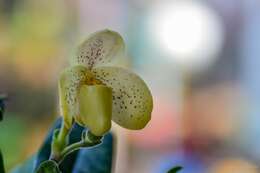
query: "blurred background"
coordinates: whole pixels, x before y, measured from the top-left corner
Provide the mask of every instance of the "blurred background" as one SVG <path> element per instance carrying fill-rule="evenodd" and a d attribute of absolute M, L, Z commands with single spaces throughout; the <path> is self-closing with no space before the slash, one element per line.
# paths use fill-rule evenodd
<path fill-rule="evenodd" d="M 131 131 L 123 129 L 114 124 L 113 129 L 118 137 L 117 156 L 115 168 L 115 173 L 164 173 L 176 164 L 184 167 L 183 173 L 259 173 L 260 155 L 260 79 L 259 75 L 260 59 L 260 1 L 256 0 L 79 0 L 54 0 L 50 1 L 42 0 L 0 0 L 0 93 L 8 93 L 9 97 L 7 110 L 4 122 L 0 123 L 0 146 L 5 156 L 5 161 L 8 169 L 27 158 L 38 149 L 48 129 L 59 114 L 57 100 L 57 81 L 59 73 L 68 65 L 68 60 L 78 42 L 92 32 L 106 28 L 118 31 L 124 37 L 127 47 L 127 57 L 122 61 L 123 65 L 136 71 L 150 86 L 154 99 L 154 108 L 151 121 L 143 131 Z"/>

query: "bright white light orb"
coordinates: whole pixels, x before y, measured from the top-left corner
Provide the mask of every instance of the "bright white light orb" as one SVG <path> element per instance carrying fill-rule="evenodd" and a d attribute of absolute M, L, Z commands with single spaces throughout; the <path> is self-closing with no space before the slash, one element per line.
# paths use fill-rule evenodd
<path fill-rule="evenodd" d="M 207 66 L 215 60 L 216 55 L 220 50 L 222 44 L 223 38 L 223 30 L 221 22 L 219 18 L 214 11 L 200 2 L 196 1 L 174 1 L 157 4 L 151 9 L 148 26 L 152 35 L 156 40 L 163 51 L 168 54 L 168 57 L 174 60 L 185 68 L 194 69 L 199 69 Z"/>

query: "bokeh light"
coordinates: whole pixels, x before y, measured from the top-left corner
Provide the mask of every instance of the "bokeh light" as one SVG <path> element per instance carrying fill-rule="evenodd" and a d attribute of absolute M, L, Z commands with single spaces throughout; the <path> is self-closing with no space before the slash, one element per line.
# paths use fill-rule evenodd
<path fill-rule="evenodd" d="M 158 4 L 151 8 L 151 15 L 148 22 L 150 31 L 155 38 L 155 40 L 162 49 L 163 49 L 166 54 L 169 54 L 169 58 L 173 58 L 176 62 L 188 69 L 197 69 L 208 66 L 209 64 L 213 62 L 221 48 L 223 40 L 223 29 L 221 21 L 215 11 L 214 11 L 201 2 L 195 1 L 174 1 L 170 2 L 166 1 L 166 2 Z"/>

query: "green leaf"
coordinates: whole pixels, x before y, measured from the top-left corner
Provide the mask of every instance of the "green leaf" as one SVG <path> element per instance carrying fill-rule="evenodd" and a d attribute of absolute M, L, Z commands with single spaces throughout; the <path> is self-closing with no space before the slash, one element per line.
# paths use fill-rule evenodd
<path fill-rule="evenodd" d="M 177 166 L 173 168 L 168 171 L 167 173 L 176 173 L 180 171 L 181 169 L 182 171 L 182 167 L 181 166 Z"/>
<path fill-rule="evenodd" d="M 61 173 L 56 162 L 50 160 L 46 160 L 48 161 L 43 162 L 39 167 L 36 172 L 37 173 Z"/>
<path fill-rule="evenodd" d="M 79 151 L 76 162 L 75 162 L 73 170 L 73 171 L 69 173 L 110 173 L 112 172 L 112 168 L 113 154 L 114 153 L 113 148 L 113 144 L 114 138 L 112 134 L 111 133 L 107 133 L 104 137 L 101 144 L 97 146 L 90 148 L 83 148 Z"/>
<path fill-rule="evenodd" d="M 3 115 L 5 110 L 5 102 L 7 98 L 7 96 L 3 94 L 0 94 L 0 121 L 4 120 L 3 119 Z"/>
<path fill-rule="evenodd" d="M 0 171 L 1 173 L 5 173 L 4 164 L 3 158 L 1 150 L 0 151 Z"/>
<path fill-rule="evenodd" d="M 69 154 L 62 162 L 59 166 L 61 172 L 64 173 L 110 173 L 112 169 L 113 153 L 114 138 L 111 133 L 107 133 L 104 137 L 101 144 L 94 147 L 88 148 L 83 148 L 79 150 Z M 35 156 L 20 165 L 11 171 L 11 173 L 34 173 L 39 168 L 41 164 L 48 160 L 50 156 L 51 144 L 52 139 L 54 130 L 60 127 L 62 118 L 59 118 L 56 122 L 51 129 L 44 142 L 42 146 Z M 81 135 L 84 128 L 78 125 L 79 124 L 74 124 L 70 134 L 69 141 L 70 144 L 77 142 L 81 140 Z"/>
<path fill-rule="evenodd" d="M 44 141 L 42 146 L 38 152 L 36 156 L 34 167 L 34 171 L 35 170 L 40 166 L 40 164 L 49 159 L 51 152 L 51 145 L 53 134 L 55 130 L 60 128 L 62 120 L 62 118 L 59 118 L 50 130 Z M 59 166 L 59 167 L 62 172 L 63 173 L 71 173 L 74 165 L 75 159 L 76 161 L 78 151 L 76 151 L 72 153 L 67 157 L 65 158 Z M 84 128 L 75 124 L 74 124 L 71 130 L 69 137 L 69 144 L 71 144 L 79 141 L 80 139 L 81 141 L 81 135 L 82 131 Z"/>

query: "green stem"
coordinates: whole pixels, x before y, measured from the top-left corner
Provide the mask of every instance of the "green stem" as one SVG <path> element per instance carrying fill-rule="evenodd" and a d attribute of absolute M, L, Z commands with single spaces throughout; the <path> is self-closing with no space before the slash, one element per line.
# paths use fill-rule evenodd
<path fill-rule="evenodd" d="M 59 132 L 58 139 L 59 143 L 64 144 L 66 144 L 67 140 L 67 135 L 68 137 L 69 130 L 65 125 L 64 121 L 63 120 L 61 128 Z"/>
<path fill-rule="evenodd" d="M 53 160 L 58 160 L 56 161 L 60 160 L 61 154 L 61 153 L 66 146 L 67 146 L 68 142 L 68 138 L 69 130 L 65 125 L 64 121 L 63 120 L 61 128 L 56 132 L 57 131 L 54 131 L 52 144 L 51 153 L 50 159 Z"/>
<path fill-rule="evenodd" d="M 71 145 L 70 145 L 63 150 L 61 154 L 61 156 L 64 156 L 78 149 L 80 149 L 80 148 L 85 146 L 85 142 L 84 141 L 80 141 L 75 143 Z"/>
<path fill-rule="evenodd" d="M 55 161 L 59 164 L 66 156 L 67 155 L 74 151 L 79 149 L 82 147 L 89 147 L 94 146 L 101 143 L 102 136 L 96 136 L 89 131 L 88 131 L 86 135 L 85 131 L 81 141 L 74 143 L 68 146 L 68 138 L 69 130 L 65 125 L 64 120 L 60 129 L 56 131 L 54 131 L 52 144 L 51 153 L 50 159 Z"/>
<path fill-rule="evenodd" d="M 55 160 L 59 163 L 69 154 L 72 152 L 77 150 L 83 147 L 91 147 L 101 143 L 101 141 L 86 141 L 82 140 L 80 141 L 70 145 L 65 148 L 64 149 L 61 153 L 61 154 L 58 160 Z"/>

